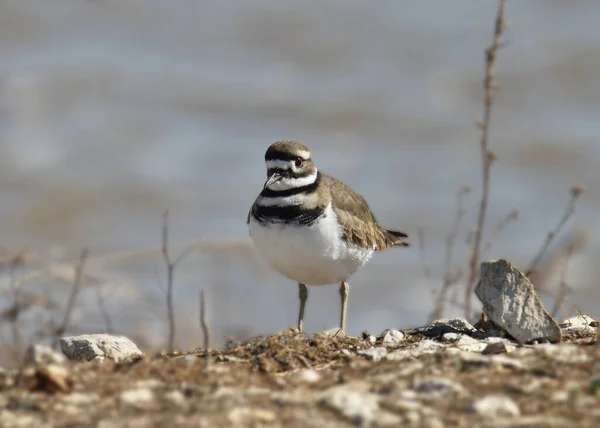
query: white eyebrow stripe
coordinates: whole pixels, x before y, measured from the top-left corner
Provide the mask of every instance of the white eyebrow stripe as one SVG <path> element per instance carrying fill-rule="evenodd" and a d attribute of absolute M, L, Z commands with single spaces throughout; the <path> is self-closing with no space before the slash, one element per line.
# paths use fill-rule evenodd
<path fill-rule="evenodd" d="M 291 165 L 292 165 L 292 161 L 274 160 L 267 160 L 266 163 L 268 169 L 274 168 L 281 169 L 290 169 Z"/>
<path fill-rule="evenodd" d="M 304 160 L 308 160 L 310 157 L 310 153 L 311 152 L 302 150 L 298 152 L 298 155 L 304 159 Z"/>

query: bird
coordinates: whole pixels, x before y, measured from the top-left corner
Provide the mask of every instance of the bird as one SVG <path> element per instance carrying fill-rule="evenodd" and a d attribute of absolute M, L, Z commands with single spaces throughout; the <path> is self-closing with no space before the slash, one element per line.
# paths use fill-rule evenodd
<path fill-rule="evenodd" d="M 345 335 L 347 306 L 349 291 L 348 279 L 368 262 L 376 251 L 381 251 L 394 247 L 409 247 L 408 234 L 397 230 L 387 229 L 380 225 L 364 198 L 346 184 L 318 170 L 312 159 L 310 149 L 299 141 L 283 140 L 271 144 L 265 154 L 267 177 L 262 190 L 248 212 L 247 221 L 250 236 L 256 249 L 273 269 L 298 284 L 300 304 L 297 327 L 299 332 L 303 333 L 305 307 L 308 296 L 308 286 L 340 284 L 339 292 L 341 301 L 340 330 Z"/>

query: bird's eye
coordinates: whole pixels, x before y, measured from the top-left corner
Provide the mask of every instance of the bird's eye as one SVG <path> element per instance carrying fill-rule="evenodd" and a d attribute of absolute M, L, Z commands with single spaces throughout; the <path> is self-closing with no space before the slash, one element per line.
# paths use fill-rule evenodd
<path fill-rule="evenodd" d="M 304 164 L 304 159 L 303 159 L 299 157 L 295 161 L 295 166 L 298 168 L 302 167 Z"/>

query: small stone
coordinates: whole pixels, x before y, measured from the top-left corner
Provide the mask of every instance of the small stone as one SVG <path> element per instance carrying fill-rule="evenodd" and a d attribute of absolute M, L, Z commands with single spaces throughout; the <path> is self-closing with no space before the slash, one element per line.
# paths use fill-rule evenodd
<path fill-rule="evenodd" d="M 294 378 L 298 381 L 304 383 L 308 383 L 310 384 L 318 382 L 321 378 L 321 376 L 316 370 L 312 369 L 303 369 L 294 374 Z"/>
<path fill-rule="evenodd" d="M 560 329 L 556 322 L 546 311 L 538 297 L 533 286 L 527 277 L 508 261 L 502 259 L 489 261 L 481 263 L 481 272 L 479 281 L 475 288 L 475 293 L 482 303 L 485 315 L 496 324 L 505 330 L 520 343 L 525 343 L 537 340 L 544 340 L 552 342 L 558 342 L 562 339 Z"/>
<path fill-rule="evenodd" d="M 501 395 L 488 395 L 471 403 L 469 409 L 470 411 L 480 415 L 492 418 L 507 417 L 515 417 L 520 415 L 520 410 L 517 404 L 508 397 Z"/>
<path fill-rule="evenodd" d="M 164 394 L 164 398 L 172 404 L 178 407 L 182 407 L 186 402 L 184 394 L 181 391 L 177 390 L 171 390 Z"/>
<path fill-rule="evenodd" d="M 357 354 L 363 356 L 368 360 L 376 361 L 380 361 L 381 359 L 387 355 L 387 349 L 384 347 L 374 347 L 365 349 L 358 351 Z"/>
<path fill-rule="evenodd" d="M 570 397 L 570 393 L 567 391 L 558 391 L 554 393 L 553 393 L 551 397 L 550 398 L 551 402 L 559 404 L 562 404 L 567 403 Z"/>
<path fill-rule="evenodd" d="M 486 348 L 487 344 L 471 337 L 466 335 L 462 335 L 458 341 L 456 342 L 456 346 L 460 349 L 464 351 L 473 352 L 482 352 Z"/>
<path fill-rule="evenodd" d="M 399 345 L 404 339 L 404 333 L 398 330 L 386 330 L 381 334 L 383 346 L 389 347 L 393 347 Z"/>
<path fill-rule="evenodd" d="M 413 388 L 419 395 L 422 399 L 436 399 L 448 396 L 454 396 L 465 395 L 466 393 L 463 386 L 449 379 L 443 378 L 426 378 L 415 382 Z"/>
<path fill-rule="evenodd" d="M 325 391 L 321 397 L 321 401 L 327 406 L 335 410 L 352 423 L 358 425 L 370 426 L 375 422 L 379 408 L 378 396 L 372 393 L 355 391 L 343 386 L 338 386 Z"/>
<path fill-rule="evenodd" d="M 125 406 L 132 407 L 138 409 L 147 409 L 152 407 L 154 403 L 154 394 L 152 390 L 148 388 L 141 388 L 137 389 L 132 389 L 121 392 L 120 397 L 120 403 Z"/>
<path fill-rule="evenodd" d="M 35 344 L 28 347 L 26 352 L 25 359 L 26 363 L 36 364 L 40 365 L 47 364 L 62 364 L 66 362 L 65 356 L 55 351 L 50 347 L 38 344 Z"/>
<path fill-rule="evenodd" d="M 443 334 L 442 339 L 442 341 L 447 342 L 455 342 L 459 340 L 461 336 L 460 334 L 452 332 L 447 333 Z"/>
<path fill-rule="evenodd" d="M 496 343 L 491 343 L 487 344 L 485 348 L 482 350 L 482 354 L 487 355 L 500 354 L 509 352 L 508 351 L 507 346 L 502 342 L 494 342 Z"/>
<path fill-rule="evenodd" d="M 598 321 L 594 320 L 590 315 L 583 314 L 568 319 L 559 324 L 560 328 L 564 331 L 577 331 L 582 332 L 584 331 L 595 332 L 598 325 Z"/>
<path fill-rule="evenodd" d="M 103 361 L 108 358 L 114 360 L 116 363 L 136 360 L 143 357 L 144 355 L 132 341 L 123 336 L 115 336 L 104 334 L 90 334 L 70 337 L 64 337 L 60 339 L 61 348 L 64 354 L 71 360 L 86 361 L 94 360 Z"/>

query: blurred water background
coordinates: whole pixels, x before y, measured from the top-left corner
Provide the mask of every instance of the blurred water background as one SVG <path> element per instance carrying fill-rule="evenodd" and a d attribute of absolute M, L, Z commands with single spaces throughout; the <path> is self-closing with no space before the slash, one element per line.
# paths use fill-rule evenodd
<path fill-rule="evenodd" d="M 379 2 L 343 1 L 251 1 L 199 2 L 191 0 L 3 0 L 0 4 L 0 239 L 4 259 L 21 252 L 27 263 L 13 272 L 13 284 L 46 297 L 63 308 L 70 290 L 71 267 L 83 247 L 89 248 L 88 279 L 79 296 L 70 331 L 75 333 L 107 330 L 97 298 L 104 300 L 112 331 L 129 335 L 148 347 L 165 345 L 164 274 L 160 250 L 162 211 L 169 209 L 173 257 L 193 241 L 203 239 L 201 249 L 188 255 L 176 269 L 177 344 L 185 349 L 201 345 L 197 294 L 202 287 L 208 299 L 210 323 L 215 339 L 272 333 L 295 324 L 298 301 L 296 285 L 269 269 L 251 247 L 245 222 L 247 212 L 265 179 L 264 150 L 277 139 L 298 139 L 311 147 L 316 165 L 362 192 L 383 224 L 409 232 L 415 247 L 381 253 L 351 280 L 348 327 L 349 334 L 423 324 L 432 308 L 432 290 L 439 288 L 443 271 L 445 238 L 453 225 L 456 191 L 464 184 L 474 189 L 465 199 L 466 213 L 453 256 L 459 267 L 469 255 L 465 237 L 475 223 L 480 192 L 479 132 L 475 124 L 482 111 L 483 50 L 491 41 L 497 2 L 457 1 Z M 573 290 L 565 305 L 565 314 L 577 309 L 599 316 L 600 290 L 597 286 L 599 247 L 594 238 L 600 225 L 598 171 L 600 116 L 600 2 L 574 1 L 508 1 L 509 28 L 498 60 L 500 88 L 493 113 L 490 144 L 498 156 L 493 173 L 485 242 L 499 222 L 516 208 L 520 217 L 495 238 L 483 258 L 505 257 L 525 269 L 567 205 L 572 184 L 586 187 L 575 214 L 545 260 L 547 290 L 557 290 L 563 268 L 558 253 L 575 236 L 579 240 L 566 277 Z M 316 331 L 337 326 L 339 309 L 337 285 L 309 289 L 306 330 Z M 25 339 L 35 326 L 58 321 L 57 311 L 37 309 L 21 314 L 18 325 Z M 2 308 L 9 309 L 13 298 L 9 269 L 2 270 Z M 11 343 L 10 325 L 2 324 L 2 341 Z M 417 246 L 419 229 L 425 237 L 424 253 Z M 454 307 L 446 315 L 462 315 L 462 309 Z"/>

